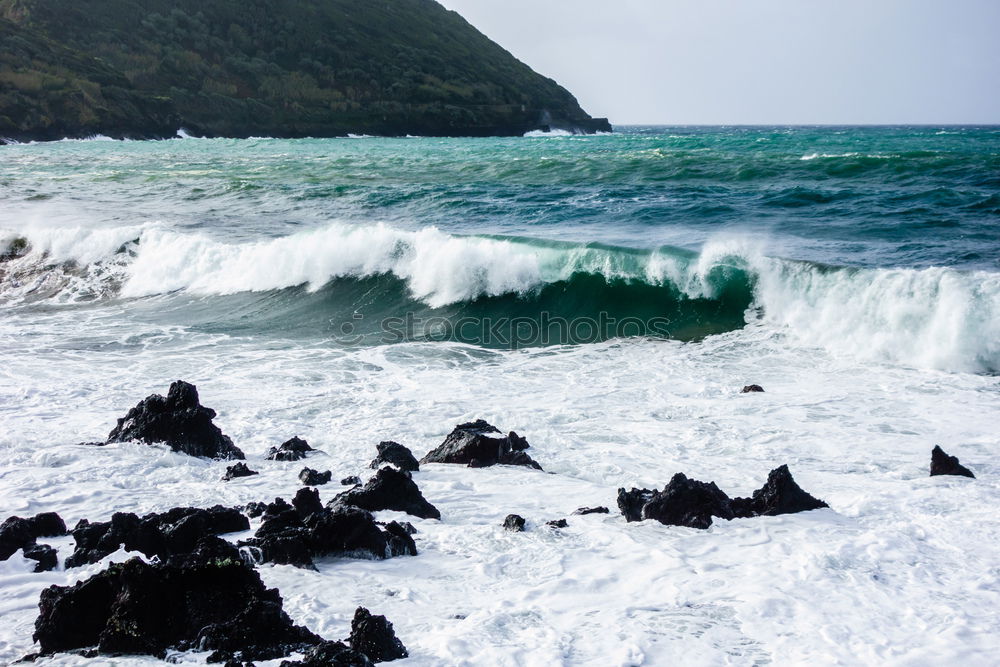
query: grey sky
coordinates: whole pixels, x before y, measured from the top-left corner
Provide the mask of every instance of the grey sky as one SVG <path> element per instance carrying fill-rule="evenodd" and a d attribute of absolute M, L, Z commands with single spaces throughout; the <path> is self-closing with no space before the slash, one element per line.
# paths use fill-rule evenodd
<path fill-rule="evenodd" d="M 767 124 L 804 123 L 1000 123 L 1000 0 L 615 0 L 440 0 L 527 64 L 567 87 L 593 116 L 607 116 L 615 123 Z"/>

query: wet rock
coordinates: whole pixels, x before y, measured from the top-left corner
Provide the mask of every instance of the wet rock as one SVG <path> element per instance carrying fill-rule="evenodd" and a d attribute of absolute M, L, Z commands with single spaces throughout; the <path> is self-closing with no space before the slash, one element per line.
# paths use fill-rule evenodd
<path fill-rule="evenodd" d="M 43 655 L 95 646 L 100 654 L 147 654 L 162 658 L 167 650 L 221 650 L 242 661 L 274 659 L 318 645 L 323 640 L 302 626 L 294 625 L 283 609 L 279 591 L 265 588 L 257 572 L 232 555 L 236 552 L 216 538 L 209 538 L 190 553 L 161 564 L 148 564 L 137 558 L 113 566 L 71 587 L 52 586 L 42 591 L 34 636 Z"/>
<path fill-rule="evenodd" d="M 0 524 L 0 560 L 6 560 L 17 551 L 21 549 L 27 550 L 34 546 L 37 538 L 61 536 L 67 534 L 66 525 L 59 515 L 53 512 L 39 513 L 33 517 L 27 519 L 15 516 L 10 517 Z"/>
<path fill-rule="evenodd" d="M 729 520 L 735 517 L 731 504 L 730 498 L 716 486 L 714 482 L 707 483 L 687 478 L 683 473 L 676 473 L 663 491 L 655 494 L 642 508 L 642 518 L 655 520 L 667 525 L 674 525 L 705 529 L 711 525 L 713 517 Z"/>
<path fill-rule="evenodd" d="M 752 385 L 747 385 L 742 388 L 741 393 L 764 393 L 764 389 L 759 385 L 755 384 L 750 384 Z"/>
<path fill-rule="evenodd" d="M 960 464 L 958 457 L 948 455 L 942 450 L 940 446 L 935 446 L 932 452 L 930 471 L 930 476 L 947 475 L 963 476 L 975 479 L 975 475 L 967 468 Z"/>
<path fill-rule="evenodd" d="M 366 609 L 360 606 L 356 611 L 352 621 L 351 632 L 348 642 L 351 648 L 367 656 L 371 661 L 376 663 L 396 660 L 408 657 L 407 649 L 396 636 L 392 625 L 384 616 L 372 614 Z"/>
<path fill-rule="evenodd" d="M 330 482 L 332 478 L 332 472 L 330 471 L 320 472 L 307 467 L 306 467 L 299 473 L 299 480 L 304 484 L 308 486 L 317 486 L 326 484 Z"/>
<path fill-rule="evenodd" d="M 231 466 L 227 467 L 226 471 L 221 481 L 230 481 L 237 478 L 259 475 L 259 472 L 252 470 L 243 462 L 240 462 Z"/>
<path fill-rule="evenodd" d="M 166 398 L 157 394 L 150 395 L 130 410 L 111 432 L 107 439 L 108 443 L 116 442 L 139 441 L 147 443 L 164 443 L 174 450 L 194 456 L 221 459 L 245 459 L 244 454 L 212 421 L 216 415 L 215 411 L 200 405 L 198 393 L 195 386 L 182 381 L 175 381 L 170 387 Z"/>
<path fill-rule="evenodd" d="M 627 491 L 623 488 L 618 488 L 617 504 L 621 512 L 625 517 L 628 522 L 642 521 L 642 507 L 656 494 L 656 490 L 644 489 L 639 489 L 634 487 Z"/>
<path fill-rule="evenodd" d="M 597 507 L 583 507 L 579 508 L 572 513 L 575 515 L 603 514 L 609 514 L 609 510 L 607 507 L 599 506 Z"/>
<path fill-rule="evenodd" d="M 559 520 L 554 520 L 546 522 L 546 526 L 547 525 L 554 528 L 560 529 L 568 527 L 568 523 L 566 519 L 557 519 Z"/>
<path fill-rule="evenodd" d="M 374 664 L 362 653 L 351 648 L 339 641 L 328 641 L 308 650 L 301 661 L 283 661 L 279 667 L 369 667 Z"/>
<path fill-rule="evenodd" d="M 402 511 L 421 518 L 440 519 L 440 512 L 424 498 L 408 472 L 397 470 L 391 467 L 384 467 L 362 487 L 349 490 L 340 494 L 332 501 L 331 505 L 350 505 L 371 511 L 390 510 Z"/>
<path fill-rule="evenodd" d="M 524 518 L 515 514 L 510 514 L 504 519 L 503 527 L 507 530 L 514 532 L 524 532 L 526 522 Z"/>
<path fill-rule="evenodd" d="M 303 518 L 295 508 L 282 501 L 269 505 L 261 526 L 253 538 L 240 542 L 239 546 L 250 550 L 258 561 L 315 569 L 313 558 L 333 556 L 379 559 L 402 555 L 416 555 L 415 544 L 405 528 L 396 522 L 391 522 L 381 529 L 369 512 L 355 507 L 340 506 L 313 511 Z"/>
<path fill-rule="evenodd" d="M 57 552 L 53 547 L 43 544 L 36 544 L 24 549 L 24 557 L 33 560 L 37 561 L 34 572 L 41 572 L 53 570 L 57 567 L 58 561 Z"/>
<path fill-rule="evenodd" d="M 525 452 L 529 445 L 525 439 L 512 432 L 505 436 L 495 427 L 481 419 L 474 422 L 457 425 L 441 445 L 424 456 L 419 463 L 448 463 L 465 464 L 471 467 L 484 467 L 500 464 L 525 466 L 541 470 L 541 466 Z"/>
<path fill-rule="evenodd" d="M 767 481 L 762 488 L 754 492 L 751 498 L 736 498 L 731 501 L 731 506 L 736 517 L 750 517 L 766 515 L 770 516 L 783 514 L 794 513 L 829 507 L 826 503 L 805 492 L 795 481 L 786 465 L 782 465 L 769 473 Z"/>
<path fill-rule="evenodd" d="M 66 525 L 62 518 L 55 512 L 47 512 L 45 513 L 40 513 L 28 520 L 30 530 L 35 537 L 56 537 L 65 535 L 68 533 Z"/>
<path fill-rule="evenodd" d="M 279 461 L 296 461 L 306 458 L 308 452 L 315 451 L 305 440 L 296 436 L 276 447 L 271 447 L 265 459 Z"/>
<path fill-rule="evenodd" d="M 265 513 L 267 506 L 265 503 L 259 502 L 252 502 L 245 505 L 241 511 L 250 518 L 256 518 L 261 516 Z"/>
<path fill-rule="evenodd" d="M 391 441 L 383 441 L 377 445 L 378 455 L 371 463 L 370 467 L 374 469 L 380 468 L 384 464 L 391 464 L 402 470 L 411 472 L 419 470 L 419 465 L 412 453 L 408 448 L 398 443 Z"/>
<path fill-rule="evenodd" d="M 322 512 L 324 508 L 320 500 L 319 494 L 318 490 L 310 488 L 300 488 L 293 499 L 292 504 L 296 511 L 303 519 L 316 512 Z"/>
<path fill-rule="evenodd" d="M 76 545 L 74 552 L 66 561 L 67 568 L 96 562 L 123 547 L 127 550 L 140 552 L 149 557 L 155 556 L 163 560 L 169 557 L 189 553 L 204 537 L 249 529 L 249 521 L 238 509 L 216 506 L 208 509 L 190 508 L 175 508 L 160 514 L 152 513 L 141 518 L 131 513 L 115 513 L 109 522 L 90 523 L 83 520 L 72 532 Z"/>
<path fill-rule="evenodd" d="M 360 485 L 363 481 L 357 476 L 351 476 L 344 478 L 340 481 L 341 485 L 346 486 L 351 486 Z"/>

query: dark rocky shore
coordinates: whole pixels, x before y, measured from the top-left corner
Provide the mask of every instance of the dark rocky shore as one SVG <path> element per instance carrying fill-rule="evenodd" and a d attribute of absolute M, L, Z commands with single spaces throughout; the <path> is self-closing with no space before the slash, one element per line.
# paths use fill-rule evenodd
<path fill-rule="evenodd" d="M 389 440 L 378 444 L 370 467 L 377 471 L 366 483 L 356 478 L 343 480 L 352 487 L 322 501 L 317 486 L 329 484 L 333 474 L 305 467 L 298 476 L 306 486 L 295 490 L 290 503 L 281 497 L 240 507 L 177 508 L 142 516 L 119 512 L 106 521 L 81 520 L 69 532 L 61 516 L 49 511 L 29 518 L 9 517 L 0 526 L 0 561 L 19 552 L 37 562 L 36 573 L 59 567 L 58 552 L 38 539 L 72 534 L 76 547 L 63 563 L 66 570 L 97 562 L 122 548 L 145 556 L 114 565 L 71 586 L 50 586 L 41 593 L 34 635 L 41 655 L 73 651 L 83 656 L 140 654 L 164 657 L 169 650 L 210 650 L 209 662 L 236 664 L 303 654 L 302 660 L 282 662 L 283 666 L 367 665 L 409 656 L 388 619 L 357 608 L 347 640 L 328 640 L 295 623 L 285 613 L 279 590 L 266 588 L 255 568 L 263 562 L 316 570 L 323 558 L 340 557 L 379 560 L 417 555 L 416 529 L 407 522 L 378 522 L 373 512 L 392 509 L 424 519 L 441 520 L 441 512 L 425 498 L 414 478 L 423 463 L 457 464 L 472 468 L 503 464 L 541 470 L 526 453 L 527 439 L 479 420 L 459 425 L 419 462 L 406 446 Z M 618 489 L 617 505 L 626 522 L 653 520 L 668 525 L 708 529 L 715 519 L 729 520 L 796 513 L 829 507 L 797 485 L 786 464 L 772 470 L 763 486 L 748 497 L 731 498 L 713 482 L 702 482 L 677 473 L 663 489 Z M 106 442 L 128 440 L 165 445 L 189 455 L 225 459 L 245 457 L 214 423 L 215 411 L 201 406 L 195 386 L 179 381 L 172 384 L 167 396 L 150 395 L 120 419 Z M 298 461 L 316 451 L 297 436 L 273 448 L 260 463 Z M 931 475 L 974 475 L 937 446 L 932 453 Z M 501 527 L 519 534 L 529 528 L 526 518 L 511 513 Z M 226 480 L 259 474 L 240 462 L 228 467 Z M 555 532 L 572 527 L 570 520 L 562 518 L 533 522 Z M 579 507 L 572 516 L 608 515 L 608 507 Z M 225 539 L 224 535 L 249 532 L 252 519 L 260 521 L 251 537 Z"/>

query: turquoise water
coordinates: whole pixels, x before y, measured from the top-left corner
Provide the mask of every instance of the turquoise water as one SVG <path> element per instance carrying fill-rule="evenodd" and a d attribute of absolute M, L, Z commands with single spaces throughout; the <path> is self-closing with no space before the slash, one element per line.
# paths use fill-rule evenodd
<path fill-rule="evenodd" d="M 494 139 L 179 140 L 158 142 L 71 141 L 0 148 L 0 225 L 7 239 L 26 238 L 35 263 L 7 270 L 6 299 L 21 309 L 89 301 L 96 308 L 128 299 L 128 314 L 206 331 L 302 337 L 354 344 L 396 342 L 385 333 L 384 319 L 412 315 L 422 324 L 407 326 L 401 339 L 437 337 L 488 346 L 508 346 L 477 333 L 451 331 L 456 319 L 514 317 L 530 320 L 514 345 L 591 342 L 583 333 L 536 334 L 543 313 L 558 319 L 607 316 L 618 322 L 593 338 L 639 335 L 691 340 L 739 328 L 758 317 L 792 329 L 838 318 L 849 325 L 927 341 L 943 317 L 957 318 L 979 339 L 1000 333 L 996 286 L 1000 260 L 1000 127 L 733 127 L 632 127 L 611 135 Z M 999 364 L 996 343 L 950 342 L 963 367 L 994 372 Z"/>

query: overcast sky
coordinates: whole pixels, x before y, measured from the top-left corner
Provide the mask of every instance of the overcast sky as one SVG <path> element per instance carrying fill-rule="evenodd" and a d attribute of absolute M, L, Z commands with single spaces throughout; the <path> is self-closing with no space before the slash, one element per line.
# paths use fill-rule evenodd
<path fill-rule="evenodd" d="M 1000 0 L 614 0 L 440 0 L 530 66 L 567 87 L 591 115 L 609 117 L 613 123 L 767 124 L 800 123 L 1000 123 Z"/>

